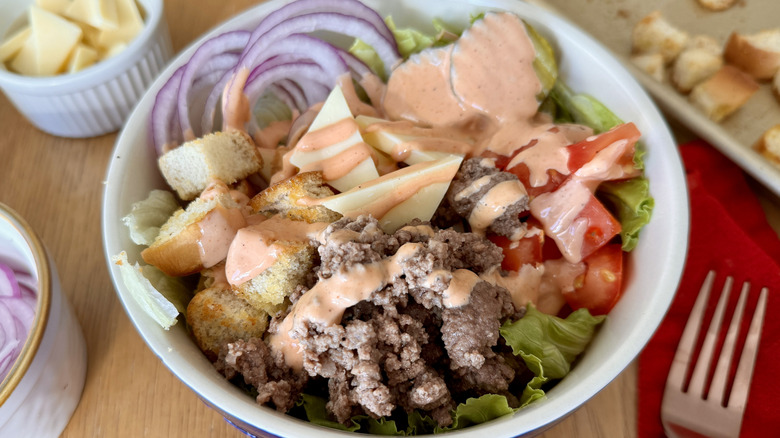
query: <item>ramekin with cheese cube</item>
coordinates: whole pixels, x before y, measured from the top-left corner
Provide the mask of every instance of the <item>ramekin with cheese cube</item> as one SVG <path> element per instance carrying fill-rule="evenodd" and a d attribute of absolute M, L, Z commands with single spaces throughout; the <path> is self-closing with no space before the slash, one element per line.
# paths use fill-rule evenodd
<path fill-rule="evenodd" d="M 0 4 L 0 88 L 17 108 L 33 125 L 47 133 L 64 137 L 83 138 L 114 132 L 120 128 L 137 101 L 172 55 L 170 37 L 163 15 L 162 0 L 3 0 Z"/>

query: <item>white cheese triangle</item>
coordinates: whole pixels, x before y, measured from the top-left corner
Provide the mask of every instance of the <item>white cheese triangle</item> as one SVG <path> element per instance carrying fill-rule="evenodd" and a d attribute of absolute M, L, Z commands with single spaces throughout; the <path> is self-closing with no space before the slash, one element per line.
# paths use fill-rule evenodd
<path fill-rule="evenodd" d="M 462 161 L 462 156 L 451 155 L 443 159 L 415 164 L 385 175 L 340 194 L 327 198 L 321 203 L 326 207 L 348 217 L 355 218 L 361 215 L 370 214 L 379 219 L 382 229 L 390 234 L 416 217 L 424 222 L 430 220 L 445 194 Z"/>
<path fill-rule="evenodd" d="M 80 27 L 57 15 L 35 6 L 31 6 L 29 11 L 32 30 L 32 37 L 35 47 L 39 75 L 54 75 L 62 71 L 71 52 L 81 38 L 82 32 Z"/>
<path fill-rule="evenodd" d="M 290 163 L 298 168 L 308 170 L 312 167 L 316 168 L 318 163 L 334 157 L 356 145 L 365 144 L 359 128 L 352 115 L 340 87 L 336 86 L 329 95 L 318 114 L 310 126 L 308 132 L 301 138 L 290 156 Z M 346 191 L 362 183 L 380 177 L 372 158 L 369 157 L 363 160 L 346 175 L 337 179 L 329 180 L 326 173 L 325 178 L 327 183 L 342 192 Z M 325 147 L 307 150 L 302 148 L 307 142 L 307 136 L 326 133 L 328 129 L 336 124 L 345 123 L 353 125 L 351 134 L 343 140 L 338 140 Z"/>
<path fill-rule="evenodd" d="M 25 28 L 17 32 L 6 39 L 0 45 L 0 62 L 4 62 L 13 57 L 21 50 L 25 43 L 31 35 L 32 32 L 30 27 L 25 27 Z"/>

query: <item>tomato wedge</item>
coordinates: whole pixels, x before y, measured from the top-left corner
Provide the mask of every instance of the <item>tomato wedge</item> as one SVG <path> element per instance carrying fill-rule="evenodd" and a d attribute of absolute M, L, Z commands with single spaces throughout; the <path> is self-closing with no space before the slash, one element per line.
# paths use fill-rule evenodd
<path fill-rule="evenodd" d="M 515 242 L 504 236 L 496 235 L 488 235 L 487 238 L 502 249 L 504 256 L 501 266 L 503 270 L 512 271 L 518 271 L 524 264 L 535 263 L 539 263 L 543 261 L 542 251 L 544 239 L 543 233 L 539 232 L 534 235 L 524 237 Z"/>
<path fill-rule="evenodd" d="M 532 216 L 541 223 L 547 237 L 554 240 L 559 249 L 566 259 L 573 263 L 579 262 L 605 244 L 620 232 L 621 225 L 595 196 L 586 185 L 573 179 L 569 179 L 555 191 L 543 194 L 531 200 L 530 209 Z"/>
<path fill-rule="evenodd" d="M 581 282 L 576 281 L 574 291 L 564 292 L 564 298 L 572 309 L 586 308 L 594 315 L 607 314 L 614 306 L 620 298 L 622 291 L 623 265 L 623 252 L 620 244 L 607 244 L 583 260 L 587 267 Z"/>
<path fill-rule="evenodd" d="M 617 126 L 609 131 L 593 136 L 574 144 L 568 146 L 569 155 L 568 166 L 570 171 L 574 172 L 593 159 L 597 153 L 616 142 L 622 140 L 627 140 L 627 155 L 633 160 L 634 146 L 642 134 L 633 123 L 626 123 Z"/>

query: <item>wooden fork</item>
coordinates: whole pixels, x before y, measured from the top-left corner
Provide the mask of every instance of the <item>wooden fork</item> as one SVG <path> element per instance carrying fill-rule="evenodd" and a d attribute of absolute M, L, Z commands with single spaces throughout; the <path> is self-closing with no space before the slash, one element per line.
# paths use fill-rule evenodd
<path fill-rule="evenodd" d="M 715 277 L 715 271 L 710 271 L 703 284 L 685 327 L 666 382 L 661 414 L 664 427 L 669 437 L 738 437 L 745 409 L 767 303 L 768 288 L 762 288 L 750 326 L 727 403 L 725 399 L 730 367 L 750 285 L 744 283 L 715 369 L 709 391 L 704 393 L 720 328 L 733 281 L 732 277 L 727 278 L 706 335 L 687 390 L 685 388 L 685 378 L 688 371 Z"/>

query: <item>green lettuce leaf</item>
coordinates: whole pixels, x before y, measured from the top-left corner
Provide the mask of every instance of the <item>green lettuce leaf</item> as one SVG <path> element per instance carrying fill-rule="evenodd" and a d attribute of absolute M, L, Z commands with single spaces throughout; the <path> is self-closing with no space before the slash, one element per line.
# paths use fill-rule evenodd
<path fill-rule="evenodd" d="M 477 398 L 470 398 L 464 403 L 459 404 L 453 414 L 453 421 L 452 425 L 444 428 L 437 427 L 435 430 L 436 433 L 460 429 L 470 426 L 484 423 L 502 416 L 512 414 L 517 410 L 510 407 L 505 396 L 494 394 L 487 394 Z"/>
<path fill-rule="evenodd" d="M 326 400 L 317 396 L 306 394 L 302 394 L 302 399 L 297 403 L 304 408 L 308 421 L 321 426 L 352 432 L 358 431 L 361 427 L 360 423 L 355 419 L 361 419 L 366 416 L 362 416 L 353 418 L 351 426 L 346 426 L 340 423 L 331 420 L 326 409 Z"/>
<path fill-rule="evenodd" d="M 112 257 L 112 261 L 117 265 L 122 279 L 130 294 L 142 309 L 162 327 L 166 330 L 177 323 L 179 311 L 168 299 L 159 292 L 143 274 L 143 270 L 138 263 L 133 265 L 128 261 L 126 252 L 122 250 L 119 254 Z"/>
<path fill-rule="evenodd" d="M 131 212 L 126 216 L 122 218 L 123 223 L 128 227 L 131 240 L 138 245 L 148 246 L 152 244 L 159 233 L 160 228 L 179 207 L 173 194 L 164 190 L 152 190 L 146 199 L 133 203 L 131 207 Z"/>
<path fill-rule="evenodd" d="M 611 209 L 615 214 L 620 223 L 622 228 L 620 233 L 622 241 L 622 250 L 631 252 L 636 246 L 640 230 L 649 223 L 654 205 L 654 201 L 649 192 L 649 181 L 643 177 L 638 177 L 623 181 L 613 181 L 605 182 L 600 185 L 597 193 L 599 198 L 612 207 Z"/>
<path fill-rule="evenodd" d="M 550 95 L 556 103 L 558 108 L 558 112 L 556 121 L 563 122 L 571 122 L 588 126 L 594 129 L 595 134 L 605 132 L 624 122 L 598 100 L 586 94 L 579 93 L 575 93 L 565 84 L 561 80 L 557 80 L 552 88 Z"/>
<path fill-rule="evenodd" d="M 596 327 L 604 320 L 604 316 L 591 316 L 587 309 L 578 309 L 564 319 L 542 313 L 535 309 L 534 305 L 529 305 L 523 318 L 513 323 L 506 322 L 499 331 L 507 343 L 513 350 L 513 354 L 522 356 L 527 366 L 538 376 L 549 379 L 560 379 L 567 375 L 574 360 L 586 347 L 592 338 Z M 527 359 L 528 355 L 533 355 L 536 359 Z"/>
<path fill-rule="evenodd" d="M 182 279 L 169 276 L 155 266 L 150 265 L 142 266 L 142 274 L 159 293 L 175 306 L 179 313 L 186 315 L 186 309 L 189 302 L 193 295 L 190 287 L 185 284 Z"/>
<path fill-rule="evenodd" d="M 459 32 L 455 32 L 449 29 L 444 23 L 439 20 L 434 20 L 434 27 L 437 33 L 436 35 L 428 35 L 416 29 L 410 28 L 397 29 L 392 17 L 388 16 L 385 20 L 388 27 L 392 32 L 398 46 L 399 52 L 404 59 L 413 54 L 435 45 L 447 44 L 455 39 L 459 36 Z M 372 47 L 360 39 L 356 39 L 348 51 L 362 61 L 383 80 L 387 79 L 384 73 L 384 65 Z"/>

